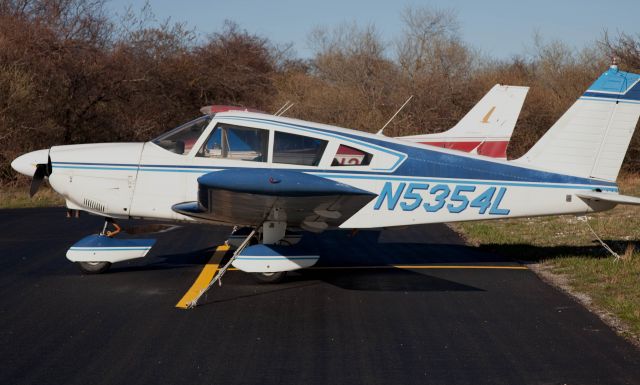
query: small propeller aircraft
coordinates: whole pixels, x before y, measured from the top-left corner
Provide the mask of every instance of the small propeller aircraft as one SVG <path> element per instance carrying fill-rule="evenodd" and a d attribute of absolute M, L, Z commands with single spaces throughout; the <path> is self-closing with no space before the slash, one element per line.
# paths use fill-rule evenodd
<path fill-rule="evenodd" d="M 229 262 L 240 270 L 280 279 L 285 272 L 314 265 L 320 256 L 301 241 L 292 246 L 293 230 L 320 232 L 331 229 L 363 229 L 435 223 L 565 214 L 582 214 L 610 209 L 619 204 L 640 204 L 640 198 L 619 195 L 616 180 L 640 114 L 640 75 L 621 71 L 612 65 L 592 85 L 523 157 L 510 161 L 438 147 L 311 122 L 246 111 L 230 111 L 207 114 L 144 143 L 110 143 L 58 146 L 21 155 L 11 163 L 14 169 L 33 178 L 32 193 L 46 177 L 53 188 L 65 198 L 67 207 L 107 218 L 102 234 L 88 236 L 71 247 L 66 256 L 87 272 L 103 272 L 114 262 L 143 257 L 155 242 L 151 239 L 121 239 L 106 228 L 117 221 L 132 218 L 236 225 L 250 229 Z M 344 162 L 345 155 L 356 161 Z"/>

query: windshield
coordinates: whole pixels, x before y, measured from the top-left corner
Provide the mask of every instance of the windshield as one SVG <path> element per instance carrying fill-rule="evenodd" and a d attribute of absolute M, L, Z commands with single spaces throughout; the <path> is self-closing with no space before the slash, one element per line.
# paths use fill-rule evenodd
<path fill-rule="evenodd" d="M 167 132 L 154 139 L 152 142 L 161 147 L 177 154 L 188 154 L 211 120 L 212 116 L 203 116 Z"/>

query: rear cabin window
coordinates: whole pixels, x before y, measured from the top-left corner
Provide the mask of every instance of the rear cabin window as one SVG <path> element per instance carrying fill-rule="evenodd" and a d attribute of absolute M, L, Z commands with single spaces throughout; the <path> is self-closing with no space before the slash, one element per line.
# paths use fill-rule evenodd
<path fill-rule="evenodd" d="M 276 131 L 274 136 L 273 159 L 274 163 L 292 164 L 296 165 L 317 166 L 321 159 L 328 141 L 299 135 L 286 133 Z"/>
<path fill-rule="evenodd" d="M 198 153 L 197 157 L 216 158 L 261 162 L 266 162 L 268 154 L 268 144 L 269 134 L 268 130 L 247 127 L 226 125 L 221 124 L 216 127 Z"/>
<path fill-rule="evenodd" d="M 336 153 L 332 162 L 332 166 L 365 166 L 370 164 L 372 158 L 371 154 L 355 148 L 341 144 L 338 149 Z"/>

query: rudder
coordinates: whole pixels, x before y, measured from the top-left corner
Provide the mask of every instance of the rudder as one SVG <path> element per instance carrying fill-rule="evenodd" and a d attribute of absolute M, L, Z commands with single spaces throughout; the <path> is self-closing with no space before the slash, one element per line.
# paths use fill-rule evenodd
<path fill-rule="evenodd" d="M 615 65 L 600 76 L 591 86 L 525 155 L 515 161 L 546 170 L 583 177 L 587 177 L 609 181 L 615 181 L 617 177 L 640 115 L 640 75 L 619 71 Z"/>

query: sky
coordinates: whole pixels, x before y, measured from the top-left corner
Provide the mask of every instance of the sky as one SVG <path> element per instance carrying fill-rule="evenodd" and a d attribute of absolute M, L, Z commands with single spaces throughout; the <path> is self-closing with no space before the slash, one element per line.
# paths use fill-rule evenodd
<path fill-rule="evenodd" d="M 618 0 L 614 2 L 586 0 L 487 0 L 483 1 L 439 0 L 424 2 L 417 1 L 339 0 L 292 1 L 282 0 L 229 0 L 225 1 L 185 0 L 180 1 L 160 0 L 150 0 L 151 7 L 158 20 L 169 18 L 173 21 L 182 22 L 204 34 L 220 31 L 225 20 L 234 21 L 243 29 L 267 38 L 275 44 L 293 43 L 298 57 L 307 58 L 312 57 L 312 50 L 308 43 L 308 35 L 316 27 L 332 27 L 345 23 L 355 22 L 360 25 L 374 24 L 384 40 L 389 42 L 401 35 L 403 26 L 401 15 L 404 8 L 427 6 L 454 10 L 458 15 L 461 39 L 473 47 L 494 58 L 503 59 L 527 53 L 533 45 L 533 36 L 536 31 L 547 41 L 560 40 L 577 49 L 589 45 L 606 31 L 615 36 L 619 33 L 640 34 L 640 0 Z M 108 5 L 114 13 L 123 13 L 125 8 L 130 5 L 136 10 L 141 9 L 146 0 L 110 0 Z"/>

